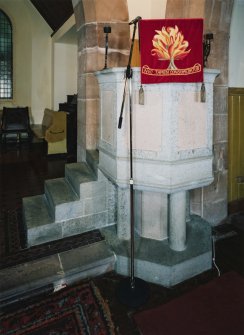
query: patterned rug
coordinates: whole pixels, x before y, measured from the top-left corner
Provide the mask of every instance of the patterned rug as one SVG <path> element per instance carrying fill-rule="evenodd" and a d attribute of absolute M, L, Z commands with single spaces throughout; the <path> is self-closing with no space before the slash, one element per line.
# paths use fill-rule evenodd
<path fill-rule="evenodd" d="M 5 236 L 4 219 L 4 214 L 1 210 L 0 213 L 0 258 L 5 255 Z"/>
<path fill-rule="evenodd" d="M 0 335 L 76 335 L 116 335 L 115 329 L 108 306 L 102 297 L 98 289 L 92 281 L 81 285 L 65 289 L 56 293 L 42 301 L 29 306 L 10 314 L 0 317 Z"/>
<path fill-rule="evenodd" d="M 14 209 L 8 210 L 4 210 L 0 212 L 0 231 L 1 235 L 0 240 L 0 257 L 9 255 L 14 253 L 26 247 L 26 230 L 23 224 L 22 215 L 22 209 L 23 208 L 19 207 Z"/>

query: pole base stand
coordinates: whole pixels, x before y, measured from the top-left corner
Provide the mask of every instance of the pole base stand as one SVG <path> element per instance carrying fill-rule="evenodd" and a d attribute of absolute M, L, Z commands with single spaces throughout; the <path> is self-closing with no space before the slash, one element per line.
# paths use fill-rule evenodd
<path fill-rule="evenodd" d="M 148 283 L 143 280 L 139 278 L 134 278 L 134 287 L 132 287 L 130 278 L 126 278 L 126 279 L 122 281 L 119 285 L 117 289 L 117 297 L 120 303 L 121 303 L 130 307 L 135 308 L 139 307 L 147 302 L 149 298 L 149 287 Z"/>

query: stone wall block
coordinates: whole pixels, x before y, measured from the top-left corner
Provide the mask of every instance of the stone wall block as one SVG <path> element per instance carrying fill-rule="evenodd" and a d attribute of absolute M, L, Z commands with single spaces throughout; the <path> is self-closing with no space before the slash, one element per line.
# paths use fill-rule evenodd
<path fill-rule="evenodd" d="M 215 171 L 214 174 L 214 181 L 208 186 L 203 188 L 204 193 L 203 194 L 203 198 L 204 202 L 208 203 L 215 203 L 216 201 L 225 200 L 227 197 L 227 171 L 225 170 L 223 171 Z"/>
<path fill-rule="evenodd" d="M 82 99 L 79 98 L 78 103 L 78 109 L 79 113 L 77 115 L 77 122 L 83 125 L 86 125 L 86 100 Z"/>
<path fill-rule="evenodd" d="M 213 148 L 214 153 L 213 166 L 213 171 L 226 170 L 228 169 L 228 143 L 226 142 L 224 143 L 220 143 L 214 144 L 214 150 Z"/>
<path fill-rule="evenodd" d="M 213 118 L 214 122 L 213 123 L 213 142 L 214 144 L 220 142 L 226 142 L 228 138 L 228 116 L 225 114 L 220 114 L 216 115 L 216 113 Z"/>
<path fill-rule="evenodd" d="M 84 73 L 85 73 L 86 65 L 86 54 L 83 52 L 78 52 L 78 62 L 77 62 L 78 64 L 77 65 L 79 73 L 79 74 Z M 80 96 L 80 91 L 79 94 Z"/>
<path fill-rule="evenodd" d="M 88 99 L 90 100 L 86 100 L 86 125 L 89 127 L 93 125 L 96 125 L 98 120 L 97 114 L 98 114 L 99 107 L 99 103 L 98 99 Z"/>
<path fill-rule="evenodd" d="M 86 93 L 86 75 L 80 75 L 82 76 L 78 76 L 78 81 L 77 83 L 78 87 L 77 87 L 79 94 L 79 99 L 85 99 Z"/>
<path fill-rule="evenodd" d="M 204 10 L 205 0 L 174 0 L 172 1 L 167 1 L 166 13 L 166 17 L 169 18 L 189 18 L 204 17 Z"/>
<path fill-rule="evenodd" d="M 213 106 L 214 105 L 213 113 L 216 114 L 227 114 L 228 110 L 227 106 L 228 104 L 228 87 L 226 86 L 222 86 L 214 85 Z"/>
<path fill-rule="evenodd" d="M 86 23 L 91 22 L 96 22 L 96 0 L 82 0 L 84 11 L 84 20 Z"/>
<path fill-rule="evenodd" d="M 84 0 L 75 6 L 76 16 L 77 14 L 79 24 L 80 24 L 79 19 L 80 17 L 83 18 L 83 22 L 92 22 L 101 21 L 105 22 L 112 21 L 123 21 L 128 22 L 129 18 L 128 13 L 127 0 L 115 0 L 111 1 L 107 0 L 101 0 L 97 1 L 93 0 Z"/>
<path fill-rule="evenodd" d="M 84 133 L 85 129 L 84 125 L 81 125 L 79 122 L 77 125 L 78 129 L 79 127 L 78 138 L 78 142 L 83 145 L 86 143 L 86 139 L 85 132 Z"/>
<path fill-rule="evenodd" d="M 192 202 L 201 203 L 202 197 L 202 191 L 201 193 L 202 188 L 196 188 L 198 189 L 194 189 L 190 191 L 190 201 Z"/>
<path fill-rule="evenodd" d="M 97 48 L 93 48 L 95 49 L 87 49 L 85 50 L 81 53 L 79 53 L 78 64 L 78 66 L 80 73 L 88 73 L 95 72 L 104 68 L 104 54 L 99 52 Z"/>
<path fill-rule="evenodd" d="M 222 1 L 221 11 L 219 17 L 220 15 L 219 26 L 219 30 L 227 33 L 228 35 L 230 26 L 232 16 L 232 12 L 234 1 L 235 0 L 224 0 L 226 1 Z"/>
<path fill-rule="evenodd" d="M 222 3 L 219 1 L 206 0 L 205 11 L 205 29 L 208 30 L 211 26 L 211 31 L 217 31 L 220 24 L 220 16 Z"/>
<path fill-rule="evenodd" d="M 86 143 L 85 128 L 86 127 L 79 122 L 77 122 L 78 133 L 77 136 L 78 143 L 82 144 L 83 146 Z"/>
<path fill-rule="evenodd" d="M 81 92 L 80 97 L 82 99 L 86 99 L 84 98 L 91 99 L 98 99 L 99 97 L 99 87 L 97 81 L 97 80 L 94 74 L 86 74 L 84 75 L 79 77 L 78 84 L 78 91 Z"/>
<path fill-rule="evenodd" d="M 86 147 L 81 143 L 77 143 L 77 162 L 82 162 L 86 160 L 86 150 L 84 148 Z"/>
<path fill-rule="evenodd" d="M 191 204 L 190 213 L 193 214 L 197 215 L 201 217 L 202 215 L 201 216 L 202 208 L 202 203 L 196 203 L 192 202 Z"/>
<path fill-rule="evenodd" d="M 206 29 L 209 29 L 210 26 L 212 29 L 228 33 L 231 20 L 232 9 L 234 1 L 235 0 L 224 0 L 220 1 L 212 0 L 208 0 L 206 1 L 205 10 L 205 21 Z"/>
<path fill-rule="evenodd" d="M 128 22 L 129 19 L 128 12 L 127 0 L 112 0 L 114 1 L 108 0 L 97 0 L 96 2 L 95 0 L 96 6 L 96 13 L 97 17 L 96 18 L 98 22 L 101 21 L 107 22 L 109 18 L 109 21 L 123 21 Z M 89 3 L 91 2 L 87 0 L 85 0 Z"/>
<path fill-rule="evenodd" d="M 175 0 L 171 1 L 167 1 L 166 10 L 166 18 L 177 18 L 181 17 L 183 18 L 187 17 L 187 15 L 189 8 L 189 1 L 187 0 Z"/>
<path fill-rule="evenodd" d="M 228 199 L 227 190 L 227 170 L 223 171 L 216 171 L 214 174 L 214 182 L 207 187 L 203 188 L 203 206 L 202 208 L 203 218 L 213 225 L 219 224 L 223 220 L 227 217 L 227 203 Z"/>
<path fill-rule="evenodd" d="M 97 50 L 93 50 L 95 51 L 87 52 L 86 55 L 86 73 L 95 72 L 104 68 L 104 54 Z"/>
<path fill-rule="evenodd" d="M 223 199 L 225 200 L 218 200 L 215 202 L 208 202 L 204 203 L 203 211 L 203 215 L 204 219 L 214 226 L 222 222 L 227 216 L 227 208 L 226 203 L 227 199 Z"/>
<path fill-rule="evenodd" d="M 97 46 L 97 24 L 95 23 L 89 23 L 91 24 L 87 24 L 83 25 L 79 32 L 78 37 L 78 43 L 79 49 L 77 50 L 81 51 L 86 48 L 93 48 Z"/>
<path fill-rule="evenodd" d="M 205 3 L 205 7 L 204 24 L 204 32 L 208 32 L 210 30 L 210 26 L 212 28 L 211 24 L 212 22 L 213 8 L 212 4 L 213 6 L 213 1 L 211 0 L 206 0 Z"/>
<path fill-rule="evenodd" d="M 126 67 L 128 63 L 129 58 L 129 54 L 125 54 L 117 52 L 113 52 L 109 55 L 108 60 L 108 67 L 112 68 L 113 67 Z"/>
<path fill-rule="evenodd" d="M 219 69 L 221 71 L 220 75 L 216 78 L 215 83 L 215 85 L 223 85 L 228 84 L 228 68 L 227 63 L 228 65 L 229 51 L 228 47 L 229 41 L 229 36 L 227 33 L 223 32 L 219 32 L 217 33 L 213 32 L 214 34 L 214 38 L 212 42 L 212 45 L 210 54 L 208 60 L 208 67 L 213 68 Z M 221 60 L 220 62 L 220 58 L 221 56 Z"/>
<path fill-rule="evenodd" d="M 89 132 L 87 132 L 86 137 L 86 149 L 89 150 L 95 150 L 97 147 L 97 128 L 94 124 L 91 128 L 90 126 Z"/>
<path fill-rule="evenodd" d="M 204 17 L 205 4 L 205 0 L 192 0 L 188 1 L 189 5 L 188 12 L 188 16 L 189 18 L 193 18 Z"/>
<path fill-rule="evenodd" d="M 217 224 L 221 222 L 225 218 L 227 214 L 227 205 L 226 207 L 227 199 L 227 170 L 220 171 L 214 171 L 214 180 L 212 184 L 206 187 L 193 190 L 190 193 L 191 213 L 201 216 L 206 220 L 212 224 Z"/>
<path fill-rule="evenodd" d="M 92 150 L 96 149 L 97 145 L 98 137 L 97 131 L 98 125 L 97 126 L 98 118 L 98 110 L 99 112 L 98 104 L 98 100 L 96 99 L 92 99 L 88 100 L 80 100 L 79 107 L 78 112 L 79 110 L 78 116 L 77 114 L 78 120 L 77 119 L 78 132 L 78 136 L 77 138 L 79 143 L 84 146 L 87 150 Z M 85 131 L 89 128 L 89 132 Z"/>
<path fill-rule="evenodd" d="M 105 40 L 104 27 L 106 26 L 110 26 L 111 28 L 111 33 L 108 34 L 108 50 L 110 49 L 127 50 L 130 48 L 130 40 L 129 27 L 128 23 L 114 22 L 109 22 L 105 24 L 103 23 L 98 23 L 97 28 L 98 42 L 97 42 L 99 47 L 104 48 L 105 48 Z"/>

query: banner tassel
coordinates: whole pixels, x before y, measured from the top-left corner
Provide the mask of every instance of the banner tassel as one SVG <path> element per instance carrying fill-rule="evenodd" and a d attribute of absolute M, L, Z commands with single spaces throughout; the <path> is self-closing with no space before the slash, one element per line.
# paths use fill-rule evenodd
<path fill-rule="evenodd" d="M 141 84 L 139 91 L 139 103 L 140 105 L 144 105 L 144 90 Z"/>
<path fill-rule="evenodd" d="M 204 103 L 206 102 L 206 94 L 205 85 L 203 81 L 201 87 L 201 93 L 200 91 L 201 95 L 201 102 Z"/>

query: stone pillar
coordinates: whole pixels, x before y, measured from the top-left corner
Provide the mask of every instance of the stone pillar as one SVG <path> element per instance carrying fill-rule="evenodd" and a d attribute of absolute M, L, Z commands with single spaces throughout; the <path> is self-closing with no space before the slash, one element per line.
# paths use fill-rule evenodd
<path fill-rule="evenodd" d="M 170 214 L 169 223 L 169 242 L 170 248 L 176 251 L 183 251 L 186 247 L 186 210 L 187 192 L 185 191 L 180 191 L 182 192 L 172 193 L 170 196 L 170 205 L 169 216 Z"/>
<path fill-rule="evenodd" d="M 135 215 L 136 229 L 140 236 L 147 238 L 158 240 L 162 240 L 167 239 L 168 235 L 167 229 L 168 221 L 168 194 L 161 192 L 137 191 L 135 193 Z"/>
<path fill-rule="evenodd" d="M 216 80 L 214 90 L 213 113 L 213 137 L 214 157 L 213 168 L 214 182 L 209 186 L 199 189 L 194 190 L 191 195 L 191 208 L 194 213 L 201 216 L 213 225 L 220 223 L 227 216 L 227 174 L 228 164 L 227 160 L 228 140 L 227 136 L 228 122 L 228 107 L 227 103 L 228 93 L 228 68 L 229 46 L 230 22 L 231 24 L 232 11 L 234 0 L 201 0 L 197 1 L 193 0 L 167 0 L 166 14 L 166 18 L 175 18 L 179 17 L 184 18 L 204 17 L 204 32 L 212 32 L 214 36 L 212 46 L 207 65 L 207 67 L 220 69 L 221 74 Z"/>
<path fill-rule="evenodd" d="M 127 0 L 116 0 L 112 1 L 108 0 L 91 1 L 85 0 L 72 0 L 76 22 L 78 41 L 78 99 L 77 122 L 77 160 L 82 161 L 86 160 L 86 150 L 92 150 L 97 149 L 99 137 L 99 92 L 96 79 L 93 74 L 95 71 L 104 69 L 105 59 L 105 43 L 104 26 L 111 26 L 111 34 L 109 34 L 108 67 L 117 66 L 126 66 L 128 60 L 130 43 L 130 34 L 128 22 L 129 17 L 128 14 Z"/>
<path fill-rule="evenodd" d="M 228 78 L 229 44 L 230 25 L 234 0 L 224 1 L 214 1 L 206 0 L 205 11 L 205 31 L 212 31 L 214 38 L 207 66 L 213 68 L 217 65 L 220 70 L 220 74 L 214 84 L 213 117 L 213 145 L 214 153 L 213 168 L 214 182 L 203 189 L 203 218 L 213 225 L 220 223 L 227 216 L 228 194 L 227 196 L 228 178 L 228 164 L 227 160 L 228 150 Z"/>

